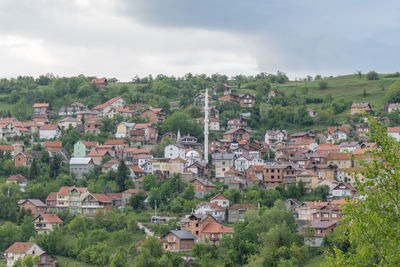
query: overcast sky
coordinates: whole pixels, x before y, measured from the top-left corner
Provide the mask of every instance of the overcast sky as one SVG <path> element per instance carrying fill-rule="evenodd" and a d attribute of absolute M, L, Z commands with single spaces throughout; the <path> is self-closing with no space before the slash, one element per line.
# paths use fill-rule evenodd
<path fill-rule="evenodd" d="M 136 75 L 161 74 L 181 76 L 189 72 L 196 74 L 203 73 L 209 74 L 216 73 L 231 75 L 240 74 L 255 74 L 261 72 L 275 73 L 279 70 L 285 72 L 292 78 L 318 74 L 327 75 L 349 74 L 359 70 L 365 72 L 373 70 L 383 73 L 400 71 L 400 1 L 392 0 L 380 1 L 362 0 L 203 0 L 0 0 L 0 77 L 15 77 L 19 75 L 37 75 L 51 73 L 61 76 L 84 75 L 114 77 L 127 82 Z"/>

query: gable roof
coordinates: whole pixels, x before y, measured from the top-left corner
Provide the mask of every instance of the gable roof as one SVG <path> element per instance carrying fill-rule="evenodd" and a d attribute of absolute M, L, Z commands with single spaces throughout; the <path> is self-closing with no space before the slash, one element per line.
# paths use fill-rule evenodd
<path fill-rule="evenodd" d="M 120 145 L 127 144 L 127 141 L 123 139 L 113 139 L 105 141 L 104 145 Z"/>
<path fill-rule="evenodd" d="M 5 181 L 10 182 L 16 181 L 23 182 L 27 182 L 27 179 L 23 176 L 19 174 L 15 174 L 17 175 L 13 175 L 6 179 L 8 180 Z"/>
<path fill-rule="evenodd" d="M 40 126 L 40 130 L 55 130 L 60 127 L 57 125 L 47 124 L 49 125 L 44 125 Z"/>
<path fill-rule="evenodd" d="M 35 104 L 31 107 L 36 108 L 43 108 L 41 107 L 48 108 L 49 107 L 49 103 L 33 103 Z"/>
<path fill-rule="evenodd" d="M 244 209 L 256 209 L 258 208 L 254 205 L 249 203 L 250 204 L 236 204 L 232 205 L 229 209 L 231 210 Z"/>
<path fill-rule="evenodd" d="M 82 193 L 83 192 L 87 191 L 87 188 L 81 188 L 73 186 L 67 187 L 68 186 L 65 186 L 61 187 L 57 193 L 57 195 L 66 195 L 70 193 L 73 189 L 75 189 Z"/>
<path fill-rule="evenodd" d="M 36 218 L 40 217 L 40 216 L 44 218 L 44 220 L 50 223 L 63 223 L 63 221 L 55 214 L 40 214 L 37 216 L 32 220 L 36 220 Z"/>
<path fill-rule="evenodd" d="M 387 132 L 390 133 L 399 133 L 400 131 L 400 126 L 396 126 L 398 127 L 387 127 Z"/>
<path fill-rule="evenodd" d="M 192 183 L 197 180 L 198 181 L 203 185 L 207 187 L 215 187 L 215 186 L 212 182 L 205 179 L 197 178 L 195 179 L 194 179 L 190 182 Z"/>
<path fill-rule="evenodd" d="M 86 146 L 92 147 L 93 146 L 97 146 L 98 144 L 98 142 L 96 141 L 84 141 L 80 140 L 80 142 Z"/>
<path fill-rule="evenodd" d="M 190 231 L 184 230 L 171 230 L 170 232 L 180 239 L 196 239 L 196 238 Z M 167 232 L 166 236 L 168 234 Z"/>
<path fill-rule="evenodd" d="M 62 147 L 62 142 L 60 141 L 46 141 L 44 144 L 45 147 Z"/>
<path fill-rule="evenodd" d="M 96 106 L 92 109 L 95 110 L 104 109 L 106 107 L 112 104 L 122 98 L 118 97 L 114 97 L 102 104 Z"/>
<path fill-rule="evenodd" d="M 6 251 L 8 253 L 25 253 L 36 243 L 24 242 L 15 242 L 14 244 L 9 247 Z"/>
<path fill-rule="evenodd" d="M 135 194 L 139 193 L 140 190 L 138 189 L 128 189 L 124 191 L 123 194 Z"/>
<path fill-rule="evenodd" d="M 79 164 L 84 164 L 86 165 L 91 163 L 92 159 L 91 157 L 86 157 L 80 158 L 76 157 L 72 157 L 70 160 L 70 165 Z"/>
<path fill-rule="evenodd" d="M 46 199 L 46 202 L 51 201 L 56 201 L 57 197 L 57 192 L 50 192 Z"/>
<path fill-rule="evenodd" d="M 227 198 L 220 193 L 218 193 L 218 194 L 211 198 L 210 201 L 215 200 L 229 200 Z"/>
<path fill-rule="evenodd" d="M 103 194 L 100 194 L 92 193 L 90 194 L 100 202 L 107 203 L 112 203 L 112 201 L 107 195 Z"/>
<path fill-rule="evenodd" d="M 41 201 L 42 200 L 36 199 L 22 199 L 18 201 L 18 205 L 21 205 L 28 201 L 32 203 L 35 207 L 46 207 L 48 206 Z"/>
<path fill-rule="evenodd" d="M 336 225 L 336 222 L 332 221 L 312 221 L 311 224 L 311 228 L 314 228 L 325 229 L 333 226 Z"/>
<path fill-rule="evenodd" d="M 203 228 L 203 233 L 226 233 L 230 234 L 234 233 L 233 229 L 222 225 L 218 223 L 208 223 L 204 229 Z"/>

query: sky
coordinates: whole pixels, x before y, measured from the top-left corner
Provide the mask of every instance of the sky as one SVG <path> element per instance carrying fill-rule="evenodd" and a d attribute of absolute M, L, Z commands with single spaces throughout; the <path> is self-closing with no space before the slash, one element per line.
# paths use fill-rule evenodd
<path fill-rule="evenodd" d="M 400 70 L 400 1 L 392 0 L 378 1 L 364 0 L 204 0 L 8 0 L 0 0 L 0 77 L 15 77 L 21 75 L 37 76 L 48 73 L 60 76 L 72 76 L 81 74 L 100 77 L 114 77 L 122 81 L 129 81 L 136 75 L 143 76 L 159 74 L 181 76 L 187 73 L 199 74 L 254 75 L 261 72 L 274 73 L 282 70 L 292 79 L 319 74 L 325 76 L 355 73 L 358 69 L 363 72 L 374 70 L 380 73 L 392 73 Z"/>

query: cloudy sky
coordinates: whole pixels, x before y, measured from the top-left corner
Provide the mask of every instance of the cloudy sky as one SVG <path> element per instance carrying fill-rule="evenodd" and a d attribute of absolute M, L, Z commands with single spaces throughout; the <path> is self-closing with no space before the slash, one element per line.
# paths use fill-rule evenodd
<path fill-rule="evenodd" d="M 114 77 L 127 82 L 136 75 L 163 74 L 180 76 L 187 73 L 255 74 L 261 72 L 274 73 L 279 70 L 286 72 L 291 78 L 304 77 L 308 74 L 334 75 L 373 70 L 384 73 L 400 71 L 400 2 L 395 0 L 378 1 L 368 0 L 219 0 L 26 0 L 0 0 L 0 77 L 15 77 L 19 75 L 29 75 L 36 76 L 47 73 L 63 76 L 70 76 L 79 74 Z"/>

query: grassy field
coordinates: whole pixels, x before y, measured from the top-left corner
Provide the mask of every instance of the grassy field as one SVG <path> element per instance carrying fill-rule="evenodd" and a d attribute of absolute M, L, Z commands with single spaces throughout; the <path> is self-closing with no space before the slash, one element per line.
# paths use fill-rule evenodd
<path fill-rule="evenodd" d="M 320 267 L 324 262 L 324 255 L 320 255 L 316 256 L 311 259 L 310 260 L 304 267 Z"/>
<path fill-rule="evenodd" d="M 77 261 L 73 259 L 60 256 L 56 256 L 58 264 L 58 266 L 63 267 L 94 267 L 94 265 L 92 265 L 85 263 Z"/>

